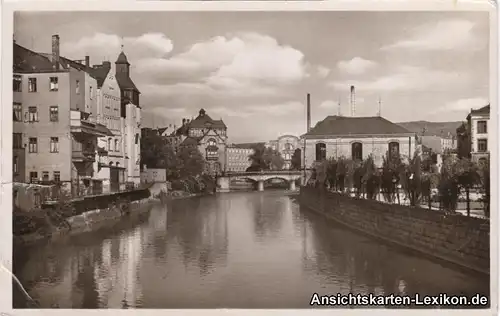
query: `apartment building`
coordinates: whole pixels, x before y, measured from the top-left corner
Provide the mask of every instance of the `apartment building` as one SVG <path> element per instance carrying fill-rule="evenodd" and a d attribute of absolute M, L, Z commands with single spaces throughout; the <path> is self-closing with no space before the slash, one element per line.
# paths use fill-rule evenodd
<path fill-rule="evenodd" d="M 124 133 L 122 126 L 121 109 L 121 92 L 115 74 L 115 70 L 110 61 L 105 61 L 98 65 L 94 65 L 92 69 L 97 81 L 97 101 L 96 118 L 99 123 L 107 127 L 113 134 L 113 136 L 100 137 L 98 140 L 98 153 L 94 168 L 97 170 L 97 177 L 103 181 L 104 190 L 114 191 L 123 190 L 127 179 L 126 174 L 126 167 Z"/>
<path fill-rule="evenodd" d="M 140 184 L 140 147 L 141 125 L 141 109 L 139 100 L 140 92 L 130 77 L 130 64 L 123 50 L 119 55 L 115 63 L 116 70 L 115 75 L 120 91 L 120 101 L 121 105 L 120 110 L 120 127 L 122 136 L 127 182 L 132 183 L 136 185 Z"/>
<path fill-rule="evenodd" d="M 85 71 L 86 65 L 59 56 L 59 36 L 55 34 L 52 38 L 52 52 L 48 54 L 35 52 L 21 46 L 14 42 L 13 86 L 14 92 L 14 166 L 14 179 L 25 182 L 59 182 L 74 195 L 88 194 L 101 191 L 102 183 L 94 177 L 95 171 L 93 167 L 97 145 L 97 138 L 113 134 L 110 130 L 92 119 L 91 112 L 96 106 L 96 93 L 97 82 L 90 72 Z"/>

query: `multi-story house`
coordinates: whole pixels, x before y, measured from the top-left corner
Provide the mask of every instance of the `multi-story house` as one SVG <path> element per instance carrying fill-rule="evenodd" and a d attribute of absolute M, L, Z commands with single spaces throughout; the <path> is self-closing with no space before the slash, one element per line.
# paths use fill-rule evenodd
<path fill-rule="evenodd" d="M 302 136 L 305 138 L 305 161 L 301 163 L 308 169 L 312 167 L 314 163 L 331 157 L 338 158 L 343 157 L 355 160 L 363 160 L 372 155 L 376 167 L 382 167 L 383 157 L 388 153 L 400 154 L 407 159 L 414 153 L 415 145 L 415 134 L 398 125 L 387 120 L 381 117 L 355 117 L 329 116 L 319 122 L 307 133 Z"/>
<path fill-rule="evenodd" d="M 194 120 L 183 119 L 181 127 L 175 133 L 182 141 L 179 146 L 196 146 L 204 156 L 206 160 L 207 171 L 210 173 L 219 173 L 227 171 L 227 155 L 226 151 L 227 137 L 227 127 L 222 120 L 214 120 L 206 113 L 204 109 L 200 109 L 198 116 Z"/>
<path fill-rule="evenodd" d="M 132 183 L 136 185 L 140 183 L 140 150 L 141 122 L 141 109 L 139 101 L 140 92 L 130 77 L 130 65 L 123 50 L 119 55 L 115 63 L 116 70 L 115 75 L 120 91 L 121 106 L 120 109 L 121 123 L 120 127 L 121 131 L 125 160 L 127 182 Z"/>
<path fill-rule="evenodd" d="M 46 182 L 53 181 L 60 182 L 64 188 L 74 195 L 97 193 L 101 187 L 100 181 L 94 177 L 93 163 L 97 146 L 97 137 L 108 135 L 112 133 L 104 126 L 95 122 L 90 115 L 90 109 L 94 107 L 96 80 L 84 69 L 84 65 L 59 56 L 59 36 L 55 34 L 52 38 L 52 54 L 36 53 L 19 45 L 14 42 L 14 88 L 15 92 L 14 117 L 16 121 L 14 135 L 17 152 L 25 151 L 24 168 L 24 182 Z M 22 163 L 13 166 L 19 170 Z"/>
<path fill-rule="evenodd" d="M 469 130 L 470 139 L 471 147 L 471 159 L 474 161 L 486 160 L 489 156 L 489 131 L 492 129 L 487 125 L 489 125 L 490 115 L 490 104 L 476 110 L 472 109 L 467 117 L 467 123 Z"/>
<path fill-rule="evenodd" d="M 103 186 L 105 191 L 116 191 L 125 188 L 127 166 L 125 158 L 124 147 L 124 139 L 122 127 L 121 106 L 121 91 L 116 78 L 114 69 L 109 61 L 105 61 L 100 65 L 94 65 L 92 70 L 97 80 L 97 107 L 95 111 L 97 121 L 107 127 L 113 134 L 113 136 L 101 137 L 98 140 L 98 154 L 94 167 L 97 171 L 97 177 L 103 180 Z"/>
<path fill-rule="evenodd" d="M 249 157 L 255 150 L 250 146 L 246 146 L 246 144 L 233 144 L 228 146 L 227 147 L 227 166 L 226 170 L 229 172 L 246 172 L 247 168 L 251 166 L 251 162 Z"/>

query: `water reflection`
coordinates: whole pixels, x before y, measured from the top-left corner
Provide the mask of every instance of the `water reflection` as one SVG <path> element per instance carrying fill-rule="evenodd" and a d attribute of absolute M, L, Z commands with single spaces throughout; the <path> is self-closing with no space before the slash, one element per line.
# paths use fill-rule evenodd
<path fill-rule="evenodd" d="M 432 262 L 414 257 L 338 227 L 319 216 L 301 209 L 288 197 L 278 192 L 248 192 L 172 201 L 167 205 L 154 207 L 147 218 L 110 231 L 95 233 L 57 243 L 20 250 L 14 261 L 14 271 L 28 291 L 45 308 L 135 308 L 301 308 L 308 307 L 312 294 L 360 293 L 457 294 L 489 293 L 489 281 L 459 272 Z M 24 307 L 22 296 L 15 292 L 14 307 Z"/>

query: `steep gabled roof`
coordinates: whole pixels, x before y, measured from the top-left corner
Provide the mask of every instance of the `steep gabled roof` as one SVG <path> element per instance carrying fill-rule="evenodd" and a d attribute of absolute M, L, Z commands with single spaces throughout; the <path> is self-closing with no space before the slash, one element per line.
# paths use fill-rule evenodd
<path fill-rule="evenodd" d="M 355 117 L 333 116 L 327 116 L 324 120 L 317 123 L 316 126 L 303 136 L 310 138 L 317 136 L 323 136 L 372 135 L 408 134 L 413 134 L 413 133 L 404 128 L 381 117 Z"/>
<path fill-rule="evenodd" d="M 487 105 L 476 110 L 472 109 L 470 113 L 472 115 L 489 115 L 490 113 L 490 104 Z"/>
<path fill-rule="evenodd" d="M 62 72 L 67 68 L 60 64 L 59 70 L 56 70 L 50 58 L 44 55 L 30 50 L 16 43 L 13 43 L 13 73 L 25 73 Z"/>
<path fill-rule="evenodd" d="M 98 87 L 101 88 L 109 73 L 111 69 L 110 63 L 107 67 L 107 65 L 103 63 L 102 65 L 94 65 L 93 68 L 93 72 L 95 77 L 97 81 Z"/>
<path fill-rule="evenodd" d="M 140 92 L 128 74 L 124 73 L 117 73 L 116 76 L 117 81 L 120 88 L 120 89 L 125 90 L 132 90 L 136 92 L 140 93 Z"/>

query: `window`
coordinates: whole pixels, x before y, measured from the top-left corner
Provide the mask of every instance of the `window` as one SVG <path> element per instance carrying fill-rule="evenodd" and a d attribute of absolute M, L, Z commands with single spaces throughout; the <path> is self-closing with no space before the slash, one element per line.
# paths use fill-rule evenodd
<path fill-rule="evenodd" d="M 42 181 L 49 181 L 49 172 L 47 171 L 43 171 L 42 174 Z"/>
<path fill-rule="evenodd" d="M 389 145 L 389 149 L 388 147 L 390 157 L 398 157 L 399 155 L 399 143 L 397 142 L 390 142 Z"/>
<path fill-rule="evenodd" d="M 13 121 L 16 122 L 22 122 L 22 105 L 23 104 L 14 102 L 13 105 Z"/>
<path fill-rule="evenodd" d="M 119 140 L 115 139 L 115 145 L 114 143 L 115 151 L 119 151 L 119 146 L 118 141 Z"/>
<path fill-rule="evenodd" d="M 487 144 L 487 139 L 478 139 L 478 152 L 486 152 L 488 151 Z"/>
<path fill-rule="evenodd" d="M 41 196 L 39 191 L 38 193 L 38 190 L 34 192 L 34 205 L 37 207 L 41 205 Z"/>
<path fill-rule="evenodd" d="M 38 180 L 38 176 L 37 172 L 30 172 L 30 182 L 33 183 L 37 182 Z"/>
<path fill-rule="evenodd" d="M 76 80 L 76 86 L 75 90 L 76 94 L 80 94 L 80 81 L 78 80 Z"/>
<path fill-rule="evenodd" d="M 14 75 L 13 78 L 13 91 L 16 92 L 22 92 L 22 77 L 19 75 Z"/>
<path fill-rule="evenodd" d="M 50 84 L 49 85 L 50 91 L 58 91 L 58 77 L 50 77 L 49 80 Z"/>
<path fill-rule="evenodd" d="M 109 162 L 109 166 L 113 166 L 113 162 Z"/>
<path fill-rule="evenodd" d="M 59 138 L 57 137 L 51 137 L 50 140 L 50 152 L 53 153 L 58 153 L 59 151 Z"/>
<path fill-rule="evenodd" d="M 293 148 L 292 144 L 288 143 L 286 143 L 285 146 L 285 150 L 292 150 Z"/>
<path fill-rule="evenodd" d="M 16 149 L 21 149 L 23 148 L 22 139 L 22 133 L 13 133 L 13 148 Z"/>
<path fill-rule="evenodd" d="M 117 162 L 116 165 L 118 167 L 121 165 L 119 164 L 121 163 Z"/>
<path fill-rule="evenodd" d="M 112 143 L 112 139 L 110 138 L 108 138 L 108 144 L 107 148 L 108 146 L 108 151 L 112 151 L 111 145 Z"/>
<path fill-rule="evenodd" d="M 362 160 L 363 156 L 362 149 L 362 143 L 358 142 L 354 142 L 353 144 L 352 142 L 352 159 L 355 160 Z"/>
<path fill-rule="evenodd" d="M 55 182 L 60 182 L 60 171 L 54 171 L 53 174 L 53 178 Z"/>
<path fill-rule="evenodd" d="M 38 114 L 37 107 L 35 106 L 30 106 L 28 109 L 28 121 L 31 122 L 38 122 Z"/>
<path fill-rule="evenodd" d="M 28 92 L 37 92 L 37 79 L 35 78 L 28 78 Z"/>
<path fill-rule="evenodd" d="M 139 142 L 139 135 L 137 132 L 135 135 L 135 144 L 138 144 Z"/>
<path fill-rule="evenodd" d="M 89 97 L 92 101 L 93 95 L 93 88 L 91 85 L 89 88 Z"/>
<path fill-rule="evenodd" d="M 326 160 L 326 144 L 324 143 L 317 143 L 316 146 L 316 159 L 317 161 Z"/>
<path fill-rule="evenodd" d="M 38 151 L 38 147 L 37 138 L 29 138 L 29 153 L 37 153 Z"/>
<path fill-rule="evenodd" d="M 19 157 L 15 156 L 13 156 L 13 173 L 16 174 L 19 172 Z"/>
<path fill-rule="evenodd" d="M 291 155 L 289 153 L 285 153 L 284 158 L 286 160 L 290 160 L 291 159 Z"/>
<path fill-rule="evenodd" d="M 477 133 L 480 134 L 486 134 L 487 132 L 487 122 L 485 121 L 478 121 L 477 124 Z"/>
<path fill-rule="evenodd" d="M 58 120 L 58 106 L 50 106 L 49 114 L 51 123 L 52 122 L 57 122 Z"/>

